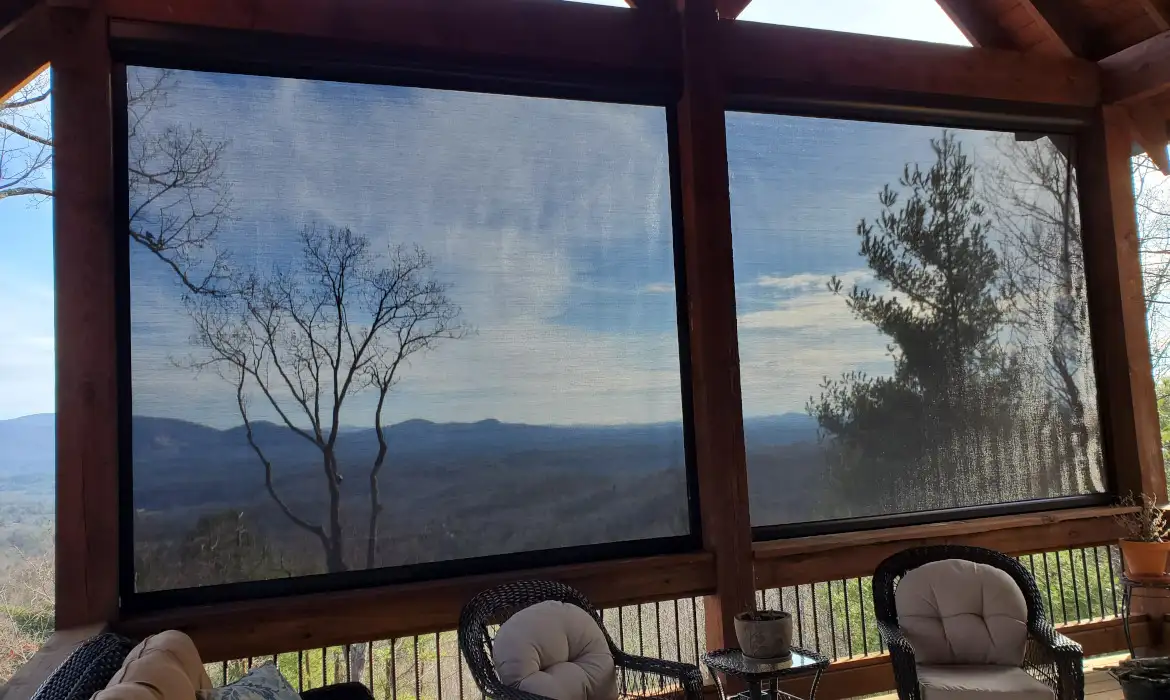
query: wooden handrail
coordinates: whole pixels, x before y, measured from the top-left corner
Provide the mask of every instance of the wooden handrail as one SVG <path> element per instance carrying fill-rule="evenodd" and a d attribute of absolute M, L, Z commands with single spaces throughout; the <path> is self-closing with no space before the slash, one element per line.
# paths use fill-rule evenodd
<path fill-rule="evenodd" d="M 1132 509 L 1111 507 L 1093 507 L 920 525 L 756 543 L 754 547 L 756 587 L 762 589 L 870 575 L 882 560 L 898 551 L 911 547 L 941 544 L 961 544 L 986 547 L 1014 555 L 1028 554 L 1107 544 L 1115 541 L 1122 535 L 1114 516 Z"/>

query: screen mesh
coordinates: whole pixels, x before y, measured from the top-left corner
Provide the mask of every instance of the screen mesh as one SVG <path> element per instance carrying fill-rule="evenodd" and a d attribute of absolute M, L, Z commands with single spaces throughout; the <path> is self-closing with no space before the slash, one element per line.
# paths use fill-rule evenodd
<path fill-rule="evenodd" d="M 1069 138 L 734 113 L 727 115 L 741 369 L 753 525 L 775 525 L 1006 503 L 1105 491 L 1075 181 L 1068 167 Z"/>
<path fill-rule="evenodd" d="M 129 73 L 134 527 L 137 589 L 143 591 L 411 564 L 688 534 L 688 516 L 666 126 L 663 108 L 257 77 L 130 68 Z"/>

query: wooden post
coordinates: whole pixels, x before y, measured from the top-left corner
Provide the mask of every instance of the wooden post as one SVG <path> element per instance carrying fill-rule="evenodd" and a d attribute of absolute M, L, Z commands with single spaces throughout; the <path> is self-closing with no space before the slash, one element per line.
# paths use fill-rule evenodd
<path fill-rule="evenodd" d="M 714 0 L 683 0 L 681 17 L 684 90 L 677 109 L 677 136 L 684 232 L 690 339 L 691 383 L 695 430 L 695 449 L 704 547 L 715 555 L 717 593 L 706 600 L 706 628 L 708 649 L 735 645 L 733 615 L 755 605 L 745 448 L 741 404 L 723 89 L 719 57 L 719 27 Z"/>
<path fill-rule="evenodd" d="M 1119 494 L 1154 494 L 1163 503 L 1167 495 L 1157 408 L 1150 358 L 1131 166 L 1132 132 L 1124 107 L 1108 106 L 1099 109 L 1093 124 L 1081 137 L 1077 154 L 1077 168 L 1081 202 L 1090 313 L 1105 442 L 1105 459 Z"/>
<path fill-rule="evenodd" d="M 57 498 L 56 511 L 56 621 L 58 629 L 115 620 L 118 608 L 118 468 L 115 244 L 112 167 L 110 68 L 107 21 L 99 11 L 57 7 L 51 9 L 54 161 L 54 206 L 57 382 L 56 421 Z"/>

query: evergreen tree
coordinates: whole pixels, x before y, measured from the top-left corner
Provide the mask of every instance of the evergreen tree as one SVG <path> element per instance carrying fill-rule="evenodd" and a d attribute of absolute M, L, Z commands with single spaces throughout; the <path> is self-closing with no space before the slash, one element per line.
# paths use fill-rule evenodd
<path fill-rule="evenodd" d="M 888 350 L 894 361 L 894 373 L 887 377 L 870 377 L 856 371 L 835 379 L 825 378 L 820 396 L 810 398 L 807 407 L 845 469 L 842 487 L 871 499 L 878 497 L 874 487 L 897 484 L 891 475 L 916 478 L 927 453 L 952 442 L 957 434 L 1004 413 L 1005 403 L 1011 403 L 1014 364 L 998 343 L 1004 316 L 999 257 L 989 241 L 988 226 L 975 185 L 974 167 L 953 134 L 946 133 L 931 142 L 936 160 L 928 170 L 907 163 L 896 189 L 887 184 L 878 197 L 883 210 L 875 223 L 862 220 L 857 229 L 861 252 L 879 285 L 876 289 L 856 285 L 846 292 L 840 279 L 833 277 L 829 289 L 842 296 L 854 316 L 874 325 L 889 340 Z"/>

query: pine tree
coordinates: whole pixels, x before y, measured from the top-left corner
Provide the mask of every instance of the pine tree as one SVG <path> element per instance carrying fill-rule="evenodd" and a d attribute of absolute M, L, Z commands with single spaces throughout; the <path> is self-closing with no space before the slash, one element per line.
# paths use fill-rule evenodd
<path fill-rule="evenodd" d="M 842 487 L 871 499 L 882 485 L 896 486 L 897 477 L 947 477 L 943 474 L 922 474 L 923 458 L 961 432 L 1004 413 L 1004 405 L 1012 401 L 1014 364 L 1001 347 L 998 337 L 1004 322 L 999 258 L 989 239 L 988 224 L 976 190 L 974 167 L 953 134 L 947 133 L 931 143 L 936 159 L 928 171 L 907 163 L 896 189 L 887 184 L 878 197 L 883 210 L 875 223 L 862 220 L 857 229 L 861 252 L 878 284 L 876 289 L 855 285 L 847 293 L 838 277 L 831 280 L 829 289 L 842 296 L 854 316 L 869 323 L 889 339 L 888 350 L 895 363 L 891 377 L 870 377 L 855 371 L 823 382 L 821 396 L 810 398 L 807 408 L 831 443 L 845 471 Z"/>

